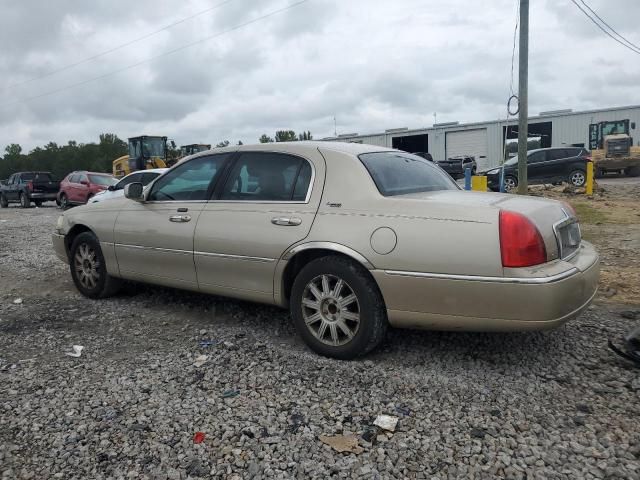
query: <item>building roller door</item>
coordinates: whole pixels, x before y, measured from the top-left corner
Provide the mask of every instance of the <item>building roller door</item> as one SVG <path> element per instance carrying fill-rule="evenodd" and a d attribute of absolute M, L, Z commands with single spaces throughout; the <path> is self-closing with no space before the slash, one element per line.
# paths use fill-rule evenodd
<path fill-rule="evenodd" d="M 459 156 L 471 156 L 475 157 L 478 171 L 482 171 L 490 166 L 487 156 L 488 147 L 487 128 L 478 129 L 455 131 L 446 133 L 446 154 L 447 158 Z"/>

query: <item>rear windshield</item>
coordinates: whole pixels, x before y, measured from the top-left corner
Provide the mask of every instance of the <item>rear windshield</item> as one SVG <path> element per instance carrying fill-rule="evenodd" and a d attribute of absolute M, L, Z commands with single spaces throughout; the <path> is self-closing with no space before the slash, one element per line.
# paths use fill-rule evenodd
<path fill-rule="evenodd" d="M 369 172 L 381 194 L 385 196 L 391 196 L 423 192 L 446 190 L 456 190 L 460 188 L 448 174 L 432 163 L 418 156 L 402 152 L 389 151 L 361 154 L 359 157 Z"/>
<path fill-rule="evenodd" d="M 53 180 L 49 172 L 30 172 L 21 174 L 21 179 L 25 181 L 48 182 Z"/>
<path fill-rule="evenodd" d="M 89 179 L 92 184 L 95 184 L 99 185 L 108 186 L 115 184 L 117 181 L 114 177 L 105 175 L 89 175 Z"/>

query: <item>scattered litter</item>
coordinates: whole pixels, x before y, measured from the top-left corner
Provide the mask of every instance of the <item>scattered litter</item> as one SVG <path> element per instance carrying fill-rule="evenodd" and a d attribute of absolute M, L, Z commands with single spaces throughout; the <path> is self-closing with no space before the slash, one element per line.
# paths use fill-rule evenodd
<path fill-rule="evenodd" d="M 202 443 L 205 439 L 205 433 L 200 431 L 195 433 L 193 439 L 193 443 L 198 444 Z"/>
<path fill-rule="evenodd" d="M 217 345 L 220 342 L 216 340 L 206 339 L 208 340 L 201 340 L 199 343 L 200 346 L 204 348 L 205 348 Z"/>
<path fill-rule="evenodd" d="M 206 355 L 199 355 L 195 360 L 193 364 L 194 366 L 199 368 L 200 367 L 205 364 L 208 359 L 208 356 Z"/>
<path fill-rule="evenodd" d="M 19 305 L 23 303 L 23 299 L 21 298 L 17 298 L 12 302 L 15 304 Z"/>
<path fill-rule="evenodd" d="M 372 444 L 376 442 L 376 438 L 378 434 L 378 428 L 369 426 L 365 428 L 365 429 L 361 436 L 361 437 L 364 441 L 368 443 L 372 443 Z"/>
<path fill-rule="evenodd" d="M 205 329 L 201 329 L 199 332 L 200 335 L 203 336 L 207 334 L 207 330 Z"/>
<path fill-rule="evenodd" d="M 65 355 L 76 358 L 80 357 L 84 348 L 84 346 L 77 345 L 73 345 L 72 348 L 73 352 L 65 352 Z"/>
<path fill-rule="evenodd" d="M 389 432 L 394 432 L 398 421 L 398 417 L 387 415 L 382 414 L 377 417 L 374 422 L 374 425 L 379 427 L 384 430 L 391 431 Z"/>
<path fill-rule="evenodd" d="M 395 409 L 397 413 L 398 413 L 404 416 L 409 416 L 411 412 L 410 408 L 405 406 L 397 406 Z"/>
<path fill-rule="evenodd" d="M 365 450 L 358 445 L 358 438 L 354 435 L 340 435 L 330 436 L 320 435 L 319 440 L 323 443 L 329 446 L 338 452 L 341 453 L 345 452 L 359 454 Z"/>
<path fill-rule="evenodd" d="M 611 340 L 608 341 L 608 345 L 610 349 L 620 356 L 634 363 L 638 366 L 640 366 L 640 326 L 634 329 L 624 337 L 624 348 L 617 347 Z"/>
<path fill-rule="evenodd" d="M 239 390 L 227 390 L 220 396 L 223 398 L 232 398 L 237 396 L 241 393 L 240 392 Z"/>

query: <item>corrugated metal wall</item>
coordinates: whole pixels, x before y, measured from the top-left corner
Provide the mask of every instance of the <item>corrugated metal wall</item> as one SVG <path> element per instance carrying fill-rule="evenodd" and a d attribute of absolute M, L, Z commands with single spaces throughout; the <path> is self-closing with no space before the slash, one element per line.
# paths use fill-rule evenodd
<path fill-rule="evenodd" d="M 429 151 L 437 161 L 446 157 L 446 132 L 471 130 L 482 128 L 487 128 L 487 163 L 489 167 L 498 166 L 503 155 L 503 127 L 507 123 L 503 121 L 494 121 L 438 128 L 428 128 L 412 130 L 402 132 L 366 135 L 360 135 L 353 137 L 341 137 L 327 140 L 362 143 L 388 147 L 392 147 L 392 137 L 422 134 L 429 134 Z M 552 122 L 552 147 L 558 147 L 571 144 L 584 143 L 588 149 L 588 125 L 596 122 L 628 119 L 636 124 L 636 129 L 630 132 L 635 145 L 640 145 L 640 106 L 605 110 L 533 117 L 529 118 L 529 123 Z M 517 124 L 517 119 L 508 121 L 509 126 Z"/>

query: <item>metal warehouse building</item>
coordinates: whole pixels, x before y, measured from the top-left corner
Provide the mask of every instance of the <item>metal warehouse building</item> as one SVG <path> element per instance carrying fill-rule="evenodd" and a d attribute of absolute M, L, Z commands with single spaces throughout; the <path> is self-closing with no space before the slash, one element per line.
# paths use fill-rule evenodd
<path fill-rule="evenodd" d="M 396 148 L 410 152 L 429 152 L 437 160 L 463 155 L 474 156 L 480 171 L 499 165 L 503 154 L 505 132 L 507 141 L 517 139 L 517 118 L 507 121 L 501 120 L 462 124 L 455 122 L 435 124 L 429 128 L 412 129 L 404 128 L 390 129 L 382 133 L 362 135 L 356 134 L 346 134 L 323 139 L 327 140 L 362 143 Z M 597 122 L 629 119 L 632 129 L 630 133 L 636 145 L 640 145 L 640 135 L 632 128 L 640 127 L 640 105 L 577 112 L 562 110 L 543 112 L 539 116 L 529 117 L 529 138 L 537 140 L 539 147 L 584 146 L 589 149 L 589 124 Z"/>

